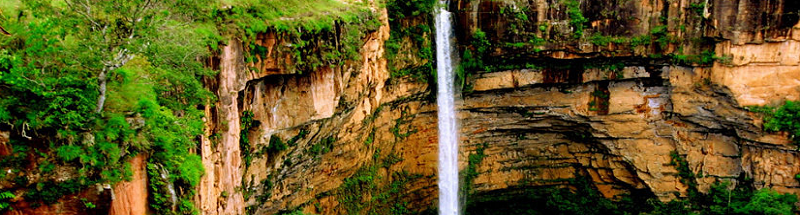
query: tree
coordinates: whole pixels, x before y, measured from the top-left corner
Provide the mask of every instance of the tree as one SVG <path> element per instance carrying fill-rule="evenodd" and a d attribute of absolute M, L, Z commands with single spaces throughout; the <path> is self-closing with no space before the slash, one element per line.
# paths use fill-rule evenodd
<path fill-rule="evenodd" d="M 45 158 L 51 157 L 56 164 L 78 167 L 78 174 L 70 186 L 88 186 L 95 183 L 116 183 L 127 176 L 124 160 L 138 153 L 150 154 L 149 163 L 161 166 L 169 173 L 167 180 L 180 188 L 178 194 L 181 201 L 185 201 L 179 209 L 184 213 L 190 213 L 192 190 L 204 171 L 199 158 L 190 151 L 196 146 L 195 138 L 202 133 L 202 112 L 196 108 L 212 99 L 212 94 L 203 88 L 200 79 L 213 73 L 197 60 L 209 54 L 208 43 L 217 43 L 220 37 L 215 25 L 211 23 L 211 11 L 218 6 L 211 0 L 132 0 L 120 1 L 98 0 L 27 0 L 19 2 L 19 14 L 0 13 L 0 25 L 8 32 L 8 36 L 0 35 L 0 123 L 13 127 L 12 144 L 25 145 L 36 150 L 15 151 L 13 156 Z M 46 203 L 54 197 L 60 197 L 80 189 L 57 189 L 50 195 L 25 195 L 26 201 Z M 53 183 L 55 187 L 62 182 L 48 181 L 35 181 L 31 184 Z M 26 168 L 18 164 L 15 169 Z M 0 166 L 12 165 L 0 162 Z M 151 180 L 162 176 L 150 176 Z M 47 180 L 46 176 L 36 180 Z"/>
<path fill-rule="evenodd" d="M 99 94 L 95 111 L 100 114 L 103 109 L 107 96 L 107 87 L 109 79 L 109 73 L 123 66 L 138 54 L 143 54 L 153 47 L 159 39 L 182 33 L 173 31 L 187 30 L 180 27 L 191 23 L 194 17 L 187 17 L 181 14 L 186 11 L 180 7 L 183 1 L 135 0 L 118 1 L 96 0 L 65 0 L 67 7 L 59 13 L 52 13 L 71 25 L 68 29 L 78 37 L 83 39 L 79 47 L 86 54 L 90 54 L 96 62 L 86 62 L 90 65 L 97 65 L 86 69 L 94 70 L 97 75 Z M 147 52 L 155 58 L 159 58 L 159 52 Z M 200 54 L 201 50 L 187 50 Z M 208 3 L 191 1 L 188 3 Z M 189 16 L 195 14 L 189 12 Z"/>

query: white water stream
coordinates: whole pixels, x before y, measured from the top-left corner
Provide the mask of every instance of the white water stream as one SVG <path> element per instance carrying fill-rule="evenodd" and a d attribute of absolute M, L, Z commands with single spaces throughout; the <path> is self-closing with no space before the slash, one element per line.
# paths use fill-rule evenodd
<path fill-rule="evenodd" d="M 458 192 L 459 188 L 458 165 L 458 133 L 456 115 L 454 104 L 455 100 L 455 87 L 454 66 L 452 57 L 454 44 L 452 33 L 452 15 L 447 9 L 447 0 L 440 0 L 440 1 L 434 13 L 435 19 L 436 41 L 437 77 L 438 90 L 437 95 L 439 139 L 438 171 L 439 203 L 439 215 L 456 215 L 460 213 Z"/>

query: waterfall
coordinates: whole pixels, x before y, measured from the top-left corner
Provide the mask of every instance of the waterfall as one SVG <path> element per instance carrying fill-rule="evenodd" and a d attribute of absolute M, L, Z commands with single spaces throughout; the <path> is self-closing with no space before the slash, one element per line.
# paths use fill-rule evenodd
<path fill-rule="evenodd" d="M 460 211 L 458 193 L 459 189 L 458 164 L 458 132 L 454 106 L 455 82 L 452 56 L 454 44 L 452 39 L 452 15 L 447 9 L 447 0 L 440 0 L 434 13 L 435 17 L 436 42 L 437 82 L 438 90 L 437 95 L 438 117 L 439 141 L 438 170 L 439 204 L 439 215 L 457 215 Z"/>
<path fill-rule="evenodd" d="M 160 176 L 167 186 L 167 190 L 169 194 L 171 202 L 170 201 L 172 210 L 175 210 L 178 203 L 178 200 L 176 191 L 172 182 L 170 182 L 169 177 L 169 172 L 163 165 L 157 164 L 157 168 L 159 169 Z"/>

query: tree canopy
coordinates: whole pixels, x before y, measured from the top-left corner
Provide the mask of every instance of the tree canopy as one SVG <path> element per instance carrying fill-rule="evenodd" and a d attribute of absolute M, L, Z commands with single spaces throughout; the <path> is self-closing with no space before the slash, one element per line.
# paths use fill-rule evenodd
<path fill-rule="evenodd" d="M 0 125 L 11 130 L 14 155 L 3 157 L 2 166 L 11 167 L 17 172 L 24 168 L 24 162 L 9 162 L 26 154 L 33 154 L 50 164 L 79 167 L 79 176 L 72 178 L 69 187 L 83 187 L 96 183 L 114 183 L 129 177 L 130 171 L 123 160 L 141 153 L 149 154 L 148 166 L 168 172 L 170 177 L 164 178 L 155 173 L 150 175 L 151 180 L 188 187 L 177 194 L 182 201 L 177 211 L 187 213 L 194 210 L 189 199 L 193 194 L 192 187 L 197 184 L 204 171 L 199 157 L 189 151 L 197 146 L 195 138 L 202 133 L 202 111 L 198 107 L 214 99 L 212 94 L 202 87 L 201 78 L 215 74 L 199 61 L 210 54 L 207 44 L 210 38 L 219 38 L 216 27 L 212 21 L 212 10 L 220 4 L 210 0 L 140 0 L 118 1 L 92 0 L 13 0 L 0 3 L 0 25 L 4 31 L 0 36 Z M 48 176 L 37 181 L 15 180 L 15 187 L 28 187 L 25 200 L 49 204 L 49 196 L 58 196 L 78 191 L 74 189 L 56 189 L 51 193 L 37 188 L 50 182 Z M 155 194 L 152 204 L 160 212 L 172 211 L 169 206 L 178 203 L 159 201 L 159 194 Z M 156 190 L 159 183 L 152 183 L 151 189 Z M 41 171 L 46 176 L 53 172 Z"/>

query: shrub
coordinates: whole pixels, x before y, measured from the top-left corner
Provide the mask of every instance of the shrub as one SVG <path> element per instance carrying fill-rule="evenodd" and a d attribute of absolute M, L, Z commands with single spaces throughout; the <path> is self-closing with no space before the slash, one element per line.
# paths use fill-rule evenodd
<path fill-rule="evenodd" d="M 61 158 L 62 161 L 67 162 L 74 160 L 80 156 L 84 152 L 82 148 L 83 147 L 72 145 L 61 145 L 63 146 L 59 146 L 56 150 L 56 153 L 59 158 Z"/>
<path fill-rule="evenodd" d="M 777 215 L 789 215 L 794 214 L 795 204 L 798 200 L 796 195 L 790 194 L 780 194 L 773 190 L 769 189 L 762 189 L 755 192 L 753 196 L 747 204 L 739 208 L 735 208 L 734 211 L 740 214 L 754 214 Z"/>
<path fill-rule="evenodd" d="M 287 149 L 288 147 L 280 137 L 276 135 L 272 135 L 270 138 L 268 149 L 268 151 L 272 153 L 276 153 Z"/>
<path fill-rule="evenodd" d="M 205 169 L 203 165 L 202 160 L 198 155 L 191 154 L 186 156 L 185 160 L 179 164 L 178 170 L 179 174 L 179 179 L 186 183 L 191 187 L 197 186 L 201 178 L 204 174 Z"/>
<path fill-rule="evenodd" d="M 68 181 L 58 182 L 51 181 L 41 182 L 37 183 L 30 187 L 24 195 L 25 199 L 30 202 L 39 203 L 52 204 L 58 201 L 61 197 L 79 192 L 81 190 L 85 187 L 85 185 L 76 180 L 66 180 Z"/>
<path fill-rule="evenodd" d="M 768 131 L 785 131 L 789 133 L 790 137 L 795 143 L 800 141 L 800 102 L 794 101 L 786 101 L 785 104 L 776 109 L 771 107 L 751 107 L 751 110 L 765 114 L 764 115 L 764 129 Z"/>
<path fill-rule="evenodd" d="M 579 38 L 583 36 L 583 32 L 585 25 L 588 21 L 583 15 L 580 6 L 580 1 L 576 0 L 568 0 L 564 3 L 567 7 L 567 14 L 569 18 L 569 23 L 573 30 L 573 35 L 575 39 Z"/>

